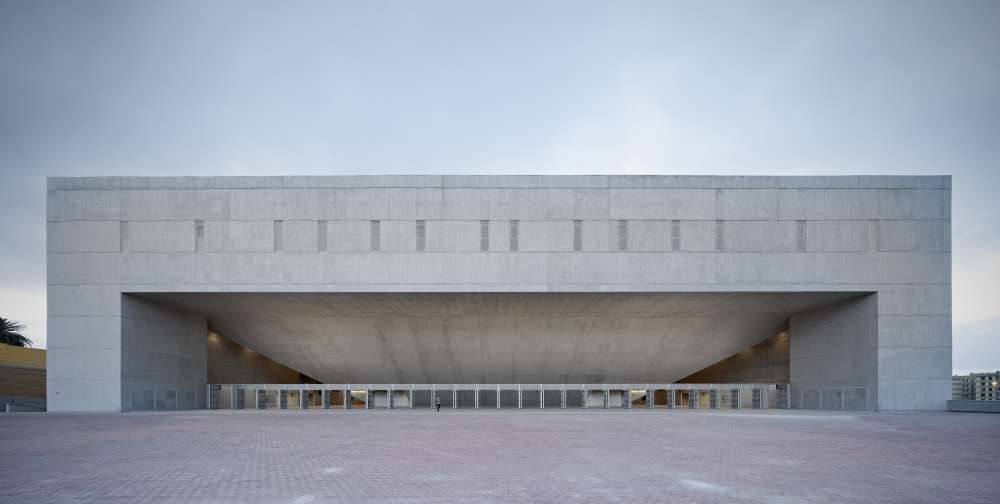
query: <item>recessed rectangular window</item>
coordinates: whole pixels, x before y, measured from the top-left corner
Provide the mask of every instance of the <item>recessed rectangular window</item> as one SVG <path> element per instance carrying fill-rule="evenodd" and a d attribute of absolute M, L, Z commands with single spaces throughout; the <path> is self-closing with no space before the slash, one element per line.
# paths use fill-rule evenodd
<path fill-rule="evenodd" d="M 798 220 L 796 224 L 796 233 L 797 247 L 798 251 L 802 252 L 806 252 L 806 221 L 802 220 Z"/>
<path fill-rule="evenodd" d="M 204 249 L 205 229 L 204 225 L 204 221 L 198 220 L 194 222 L 196 222 L 196 252 L 200 252 Z"/>
<path fill-rule="evenodd" d="M 489 225 L 489 220 L 480 220 L 480 251 L 489 251 L 490 246 Z"/>
<path fill-rule="evenodd" d="M 327 249 L 327 244 L 328 220 L 321 220 L 317 222 L 317 236 L 318 250 L 321 252 L 325 252 Z"/>
<path fill-rule="evenodd" d="M 582 220 L 573 220 L 573 251 L 582 251 Z"/>
<path fill-rule="evenodd" d="M 510 238 L 509 236 L 510 251 L 518 251 L 519 247 L 518 239 L 519 237 L 519 220 L 511 220 L 510 223 Z"/>
<path fill-rule="evenodd" d="M 618 251 L 624 251 L 628 250 L 628 220 L 618 220 Z"/>
<path fill-rule="evenodd" d="M 424 220 L 416 220 L 416 251 L 425 251 L 425 245 L 426 229 Z"/>
<path fill-rule="evenodd" d="M 120 234 L 119 253 L 126 253 L 126 245 L 128 238 L 129 225 L 128 221 L 120 221 Z"/>
<path fill-rule="evenodd" d="M 370 223 L 371 230 L 370 231 L 370 250 L 374 252 L 380 250 L 380 220 L 371 220 Z"/>
<path fill-rule="evenodd" d="M 681 248 L 681 226 L 679 220 L 671 220 L 671 250 L 675 251 L 679 251 Z"/>
<path fill-rule="evenodd" d="M 716 223 L 716 251 L 725 251 L 725 228 L 724 221 L 718 220 Z"/>
<path fill-rule="evenodd" d="M 275 220 L 274 223 L 273 251 L 277 252 L 282 250 L 283 244 L 283 221 L 279 220 Z"/>

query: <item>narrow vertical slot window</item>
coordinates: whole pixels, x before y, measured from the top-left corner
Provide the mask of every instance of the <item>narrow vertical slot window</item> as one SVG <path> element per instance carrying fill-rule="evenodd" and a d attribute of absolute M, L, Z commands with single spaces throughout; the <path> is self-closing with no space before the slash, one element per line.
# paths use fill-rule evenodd
<path fill-rule="evenodd" d="M 323 252 L 327 251 L 327 240 L 328 220 L 319 220 L 317 223 L 317 247 L 318 251 Z"/>
<path fill-rule="evenodd" d="M 628 250 L 628 220 L 618 220 L 618 247 L 619 251 L 624 251 Z"/>
<path fill-rule="evenodd" d="M 273 252 L 277 252 L 282 251 L 283 245 L 283 221 L 279 220 L 275 220 L 274 223 Z"/>
<path fill-rule="evenodd" d="M 724 221 L 718 220 L 716 223 L 716 251 L 725 251 L 725 228 Z"/>
<path fill-rule="evenodd" d="M 484 251 L 489 251 L 490 247 L 489 224 L 489 220 L 480 220 L 480 250 L 486 252 Z"/>
<path fill-rule="evenodd" d="M 671 220 L 671 249 L 674 251 L 680 251 L 681 247 L 681 228 L 679 220 Z"/>
<path fill-rule="evenodd" d="M 416 220 L 416 250 L 420 252 L 425 251 L 426 245 L 426 225 L 424 220 Z"/>
<path fill-rule="evenodd" d="M 582 220 L 573 220 L 573 251 L 582 251 Z"/>
<path fill-rule="evenodd" d="M 205 230 L 204 221 L 198 220 L 196 223 L 196 245 L 195 243 L 196 252 L 200 252 L 204 250 Z"/>
<path fill-rule="evenodd" d="M 796 230 L 797 248 L 799 252 L 806 252 L 806 222 L 802 220 L 797 221 Z"/>
<path fill-rule="evenodd" d="M 380 250 L 380 220 L 370 220 L 370 250 L 374 252 Z"/>
<path fill-rule="evenodd" d="M 519 251 L 519 220 L 510 220 L 510 251 Z"/>
<path fill-rule="evenodd" d="M 123 253 L 127 252 L 128 230 L 129 225 L 128 221 L 120 221 L 120 235 L 119 252 Z"/>

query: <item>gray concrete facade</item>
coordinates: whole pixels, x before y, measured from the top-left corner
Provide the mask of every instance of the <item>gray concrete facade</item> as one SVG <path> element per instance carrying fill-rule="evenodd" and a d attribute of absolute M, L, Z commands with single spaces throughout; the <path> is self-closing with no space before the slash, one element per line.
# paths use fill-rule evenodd
<path fill-rule="evenodd" d="M 868 383 L 875 391 L 880 410 L 944 410 L 951 391 L 950 177 L 467 176 L 50 178 L 48 182 L 48 398 L 50 411 L 116 411 L 127 408 L 130 388 L 137 383 L 178 387 L 196 382 L 205 349 L 173 342 L 205 329 L 205 314 L 179 308 L 161 309 L 152 318 L 176 330 L 134 324 L 131 295 L 211 293 L 856 293 L 860 297 L 790 315 L 791 383 Z M 773 334 L 760 334 L 756 344 Z"/>

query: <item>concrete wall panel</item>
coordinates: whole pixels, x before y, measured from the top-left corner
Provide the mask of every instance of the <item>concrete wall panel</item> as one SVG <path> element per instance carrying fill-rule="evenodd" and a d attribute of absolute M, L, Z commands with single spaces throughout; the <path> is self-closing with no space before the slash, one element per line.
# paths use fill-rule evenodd
<path fill-rule="evenodd" d="M 48 316 L 120 316 L 121 310 L 120 288 L 116 286 L 92 285 L 62 285 L 50 284 L 47 290 L 47 296 Z"/>
<path fill-rule="evenodd" d="M 951 252 L 951 244 L 950 221 L 942 220 L 883 220 L 878 222 L 878 251 L 947 252 Z"/>
<path fill-rule="evenodd" d="M 523 252 L 562 251 L 573 251 L 574 237 L 573 221 L 521 221 L 519 225 L 519 250 Z"/>
<path fill-rule="evenodd" d="M 47 229 L 47 245 L 49 253 L 120 252 L 120 223 L 116 221 L 67 221 L 65 222 L 48 222 Z"/>
<path fill-rule="evenodd" d="M 873 251 L 875 247 L 875 240 L 876 226 L 874 221 L 858 220 L 860 221 L 806 221 L 806 246 L 807 252 L 862 252 Z"/>
<path fill-rule="evenodd" d="M 790 369 L 791 383 L 799 390 L 823 387 L 852 386 L 869 386 L 869 393 L 874 395 L 879 370 L 877 366 L 877 344 L 878 332 L 876 295 L 867 295 L 830 306 L 818 308 L 794 315 L 790 318 Z M 793 397 L 793 404 L 800 399 Z"/>
<path fill-rule="evenodd" d="M 123 296 L 123 349 L 115 355 L 122 364 L 121 371 L 123 390 L 127 398 L 129 389 L 146 387 L 172 389 L 202 390 L 206 382 L 207 372 L 207 321 L 205 316 L 132 296 Z"/>
<path fill-rule="evenodd" d="M 610 218 L 614 220 L 621 219 L 649 219 L 712 220 L 716 219 L 715 191 L 708 189 L 611 189 L 609 194 L 610 200 Z"/>
<path fill-rule="evenodd" d="M 427 221 L 425 230 L 426 234 L 426 252 L 468 252 L 480 250 L 480 221 L 466 220 L 468 221 Z M 491 240 L 494 238 L 491 228 Z"/>
<path fill-rule="evenodd" d="M 51 316 L 48 320 L 47 328 L 50 335 L 47 341 L 47 349 L 62 348 L 81 348 L 121 349 L 121 327 L 122 323 L 120 317 L 96 317 Z"/>
<path fill-rule="evenodd" d="M 131 284 L 150 285 L 162 284 L 167 285 L 181 285 L 197 283 L 196 255 L 176 253 L 172 254 L 163 254 L 145 253 L 143 254 L 123 254 L 121 258 L 121 283 L 127 285 Z"/>
<path fill-rule="evenodd" d="M 119 254 L 49 254 L 47 258 L 47 277 L 50 285 L 61 284 L 88 284 L 92 285 L 103 284 L 119 284 L 121 279 L 121 258 Z"/>
<path fill-rule="evenodd" d="M 774 189 L 722 189 L 717 192 L 718 200 L 718 219 L 733 220 L 778 220 L 778 190 Z"/>
<path fill-rule="evenodd" d="M 282 274 L 281 269 L 281 258 L 273 254 L 257 254 L 241 253 L 239 254 L 198 254 L 196 262 L 196 274 L 199 283 L 210 284 L 267 284 L 280 282 Z"/>
<path fill-rule="evenodd" d="M 601 251 L 605 252 L 618 250 L 618 233 L 616 221 L 598 220 L 584 220 L 582 223 L 582 251 Z M 633 221 L 629 223 L 629 239 L 631 243 L 635 234 L 642 233 L 640 221 Z M 630 244 L 630 250 L 634 247 Z"/>
<path fill-rule="evenodd" d="M 416 221 L 390 221 L 382 221 L 380 225 L 381 239 L 381 250 L 387 252 L 416 252 Z M 426 234 L 425 236 L 425 248 L 426 246 Z"/>
<path fill-rule="evenodd" d="M 779 191 L 779 219 L 786 220 L 867 220 L 879 218 L 879 200 L 877 191 L 869 189 L 787 189 Z"/>
<path fill-rule="evenodd" d="M 89 380 L 76 378 L 55 380 L 47 377 L 47 412 L 99 412 L 120 411 L 122 406 L 122 391 L 120 379 L 108 380 Z"/>
<path fill-rule="evenodd" d="M 878 191 L 879 218 L 886 219 L 951 219 L 951 190 L 933 189 L 883 189 Z"/>
<path fill-rule="evenodd" d="M 222 220 L 230 218 L 230 193 L 225 190 L 162 190 L 120 190 L 121 208 L 121 219 L 130 221 L 153 220 Z"/>
<path fill-rule="evenodd" d="M 204 252 L 273 252 L 275 243 L 274 230 L 274 221 L 205 221 L 204 226 Z"/>
<path fill-rule="evenodd" d="M 318 228 L 317 221 L 313 220 L 298 221 L 290 220 L 285 220 L 282 225 L 282 252 L 318 252 Z"/>
<path fill-rule="evenodd" d="M 370 250 L 371 242 L 371 225 L 370 221 L 328 221 L 328 238 L 327 251 L 332 252 L 365 252 Z"/>
<path fill-rule="evenodd" d="M 739 252 L 794 252 L 799 251 L 797 243 L 797 223 L 793 221 L 728 221 L 725 225 L 725 245 L 726 251 Z"/>
<path fill-rule="evenodd" d="M 127 223 L 127 235 L 123 244 L 124 252 L 130 253 L 141 252 L 194 252 L 196 235 L 195 221 L 133 221 Z"/>
<path fill-rule="evenodd" d="M 641 251 L 671 251 L 671 221 L 657 220 L 636 220 L 629 221 L 628 250 Z M 617 222 L 612 221 L 608 231 L 611 236 L 612 250 L 617 250 L 618 241 Z"/>
<path fill-rule="evenodd" d="M 57 190 L 48 192 L 48 221 L 93 220 L 120 220 L 122 213 L 120 192 L 112 189 L 96 189 L 92 190 Z"/>
<path fill-rule="evenodd" d="M 716 221 L 682 221 L 680 224 L 681 250 L 688 252 L 697 252 L 712 251 L 716 250 Z"/>

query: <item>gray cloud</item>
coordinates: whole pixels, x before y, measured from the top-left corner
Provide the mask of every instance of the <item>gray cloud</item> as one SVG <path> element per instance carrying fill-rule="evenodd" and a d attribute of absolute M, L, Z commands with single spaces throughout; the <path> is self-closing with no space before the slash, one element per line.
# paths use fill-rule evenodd
<path fill-rule="evenodd" d="M 445 173 L 953 174 L 955 368 L 999 367 L 1000 247 L 998 190 L 1000 183 L 1000 5 L 995 2 L 561 2 L 488 4 L 461 2 L 299 2 L 283 5 L 253 2 L 12 2 L 0 3 L 0 231 L 7 240 L 0 257 L 0 313 L 31 322 L 33 335 L 44 343 L 44 177 L 58 175 Z"/>

